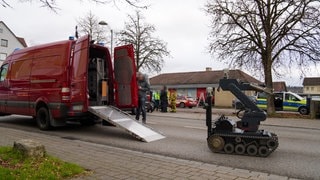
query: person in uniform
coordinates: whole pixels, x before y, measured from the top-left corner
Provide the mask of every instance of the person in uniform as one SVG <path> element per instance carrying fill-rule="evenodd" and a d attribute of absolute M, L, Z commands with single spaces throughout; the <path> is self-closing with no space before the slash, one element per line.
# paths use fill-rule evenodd
<path fill-rule="evenodd" d="M 167 112 L 168 102 L 167 87 L 165 86 L 164 85 L 160 93 L 160 98 L 161 108 L 161 112 L 165 113 Z"/>
<path fill-rule="evenodd" d="M 155 104 L 155 110 L 158 111 L 159 110 L 160 102 L 160 94 L 158 90 L 153 93 L 153 97 Z"/>
<path fill-rule="evenodd" d="M 177 94 L 176 89 L 172 89 L 172 91 L 170 93 L 170 99 L 169 97 L 171 110 L 170 112 L 171 112 L 175 113 L 176 111 L 176 104 Z"/>

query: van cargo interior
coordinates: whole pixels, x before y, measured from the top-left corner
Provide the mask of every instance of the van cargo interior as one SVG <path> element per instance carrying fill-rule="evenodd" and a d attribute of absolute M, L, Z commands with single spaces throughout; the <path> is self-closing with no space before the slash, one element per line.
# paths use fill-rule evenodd
<path fill-rule="evenodd" d="M 107 55 L 105 51 L 97 48 L 91 47 L 90 50 L 89 55 L 88 76 L 88 88 L 89 102 L 91 106 L 104 105 L 106 105 L 110 103 L 108 98 L 109 96 L 108 92 L 109 87 L 109 83 L 108 74 L 109 74 L 108 69 L 109 68 L 107 62 L 106 57 L 107 59 Z"/>

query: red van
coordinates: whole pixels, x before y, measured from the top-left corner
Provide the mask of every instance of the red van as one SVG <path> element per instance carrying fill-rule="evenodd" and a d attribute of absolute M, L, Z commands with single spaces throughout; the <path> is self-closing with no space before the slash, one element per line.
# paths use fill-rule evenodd
<path fill-rule="evenodd" d="M 88 111 L 88 106 L 94 106 L 113 105 L 119 108 L 133 108 L 137 107 L 138 98 L 134 58 L 133 45 L 128 45 L 114 48 L 114 62 L 112 63 L 111 57 L 108 48 L 92 43 L 89 36 L 84 36 L 76 40 L 68 40 L 36 46 L 14 51 L 10 56 L 8 56 L 1 67 L 0 88 L 0 115 L 6 115 L 15 114 L 31 116 L 35 117 L 38 125 L 40 129 L 46 130 L 53 126 L 53 127 L 65 125 L 66 121 L 79 121 L 83 123 L 88 123 L 93 121 L 93 119 Z"/>

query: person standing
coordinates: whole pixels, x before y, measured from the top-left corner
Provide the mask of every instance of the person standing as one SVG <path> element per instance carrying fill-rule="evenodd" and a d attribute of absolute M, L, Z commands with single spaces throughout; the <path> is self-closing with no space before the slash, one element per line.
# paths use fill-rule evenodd
<path fill-rule="evenodd" d="M 155 110 L 158 111 L 159 110 L 160 102 L 160 94 L 158 90 L 153 93 L 153 97 L 155 104 Z"/>
<path fill-rule="evenodd" d="M 177 94 L 176 89 L 172 89 L 170 93 L 170 97 L 169 100 L 170 98 L 170 103 L 171 111 L 169 111 L 175 113 L 176 111 L 176 104 Z"/>
<path fill-rule="evenodd" d="M 138 81 L 138 107 L 136 116 L 136 120 L 139 121 L 140 116 L 142 113 L 142 122 L 145 123 L 146 123 L 146 109 L 145 104 L 147 96 L 147 91 L 151 90 L 150 89 L 150 86 L 145 77 L 146 76 L 139 72 L 137 75 Z"/>
<path fill-rule="evenodd" d="M 167 87 L 165 86 L 164 85 L 160 93 L 160 98 L 161 108 L 161 112 L 165 112 L 163 113 L 167 112 L 168 102 Z"/>

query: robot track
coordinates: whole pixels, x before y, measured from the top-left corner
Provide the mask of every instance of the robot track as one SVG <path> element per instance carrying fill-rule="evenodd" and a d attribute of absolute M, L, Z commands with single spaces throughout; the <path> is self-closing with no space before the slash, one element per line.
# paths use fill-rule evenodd
<path fill-rule="evenodd" d="M 207 140 L 208 146 L 213 153 L 219 153 L 232 154 L 263 157 L 268 157 L 272 152 L 276 150 L 279 144 L 277 135 L 263 130 L 258 130 L 260 131 L 252 133 L 248 132 L 240 133 L 231 132 L 227 133 L 223 132 L 214 132 L 209 136 Z"/>

